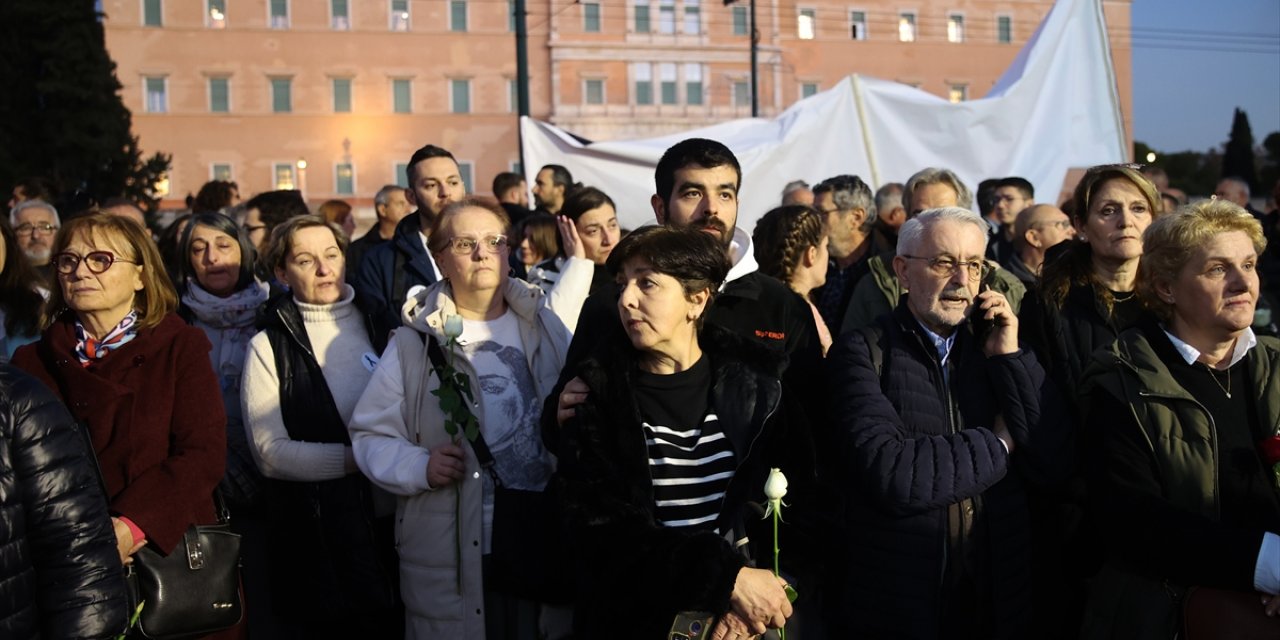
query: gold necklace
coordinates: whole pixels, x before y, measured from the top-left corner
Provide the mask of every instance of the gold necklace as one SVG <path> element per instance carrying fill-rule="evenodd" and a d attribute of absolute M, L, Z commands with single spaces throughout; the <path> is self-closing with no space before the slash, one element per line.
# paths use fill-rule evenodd
<path fill-rule="evenodd" d="M 1231 378 L 1230 367 L 1226 368 L 1227 376 L 1227 383 L 1225 387 L 1219 382 L 1214 369 L 1207 364 L 1205 364 L 1206 369 L 1214 383 L 1222 390 L 1228 399 L 1232 398 L 1231 389 Z"/>

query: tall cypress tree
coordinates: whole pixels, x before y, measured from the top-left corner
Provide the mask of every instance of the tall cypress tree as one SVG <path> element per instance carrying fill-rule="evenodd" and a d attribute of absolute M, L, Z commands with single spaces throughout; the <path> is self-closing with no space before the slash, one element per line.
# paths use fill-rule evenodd
<path fill-rule="evenodd" d="M 93 0 L 5 0 L 0 3 L 0 96 L 0 184 L 9 184 L 26 175 L 48 178 L 61 192 L 63 205 L 75 208 L 121 194 L 144 199 L 158 171 L 167 169 L 168 157 L 158 154 L 145 164 L 131 129 L 131 114 L 120 99 L 121 85 L 115 75 L 115 65 L 106 51 L 103 27 Z"/>
<path fill-rule="evenodd" d="M 1222 177 L 1236 177 L 1241 178 L 1247 182 L 1252 193 L 1258 193 L 1257 171 L 1255 167 L 1254 150 L 1254 142 L 1246 112 L 1236 107 L 1234 114 L 1230 137 L 1226 145 L 1223 159 L 1222 172 Z"/>

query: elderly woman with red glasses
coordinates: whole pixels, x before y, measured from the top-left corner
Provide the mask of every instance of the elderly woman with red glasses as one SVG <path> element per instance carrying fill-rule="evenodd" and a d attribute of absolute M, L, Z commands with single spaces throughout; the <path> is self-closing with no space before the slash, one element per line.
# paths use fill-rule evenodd
<path fill-rule="evenodd" d="M 143 229 L 128 219 L 94 214 L 67 222 L 54 238 L 51 260 L 58 278 L 48 303 L 53 320 L 38 342 L 18 349 L 12 362 L 41 380 L 61 398 L 76 419 L 86 425 L 103 475 L 120 558 L 124 562 L 148 543 L 165 555 L 173 551 L 190 525 L 216 522 L 212 493 L 222 475 L 225 456 L 224 409 L 208 356 L 210 343 L 200 330 L 189 326 L 174 313 L 179 303 L 156 247 Z"/>
<path fill-rule="evenodd" d="M 548 395 L 562 368 L 571 336 L 594 273 L 573 223 L 562 217 L 558 223 L 569 254 L 559 285 L 548 295 L 537 286 L 509 277 L 509 219 L 502 209 L 479 200 L 467 199 L 448 205 L 433 222 L 427 247 L 444 278 L 428 288 L 410 292 L 401 313 L 405 326 L 395 332 L 349 422 L 355 461 L 372 482 L 397 496 L 396 537 L 408 638 L 453 638 L 467 640 L 536 637 L 540 617 L 537 603 L 494 590 L 494 579 L 486 571 L 495 514 L 494 493 L 498 482 L 510 489 L 541 490 L 548 482 L 555 462 L 541 441 L 538 423 L 542 399 Z M 466 376 L 457 389 L 466 388 L 475 400 L 466 404 L 494 461 L 483 472 L 477 454 L 479 440 L 445 427 L 460 414 L 446 410 L 442 365 Z"/>

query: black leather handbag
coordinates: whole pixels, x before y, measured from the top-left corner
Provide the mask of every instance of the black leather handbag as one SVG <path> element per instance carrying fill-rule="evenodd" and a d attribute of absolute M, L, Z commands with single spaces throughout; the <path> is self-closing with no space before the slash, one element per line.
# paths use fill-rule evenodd
<path fill-rule="evenodd" d="M 214 497 L 218 509 L 219 525 L 192 525 L 172 552 L 164 557 L 149 544 L 135 554 L 127 572 L 134 610 L 140 602 L 143 606 L 136 626 L 143 637 L 158 640 L 198 637 L 229 628 L 239 623 L 243 615 L 243 604 L 240 593 L 240 536 L 230 530 L 228 512 L 220 494 L 215 491 Z"/>

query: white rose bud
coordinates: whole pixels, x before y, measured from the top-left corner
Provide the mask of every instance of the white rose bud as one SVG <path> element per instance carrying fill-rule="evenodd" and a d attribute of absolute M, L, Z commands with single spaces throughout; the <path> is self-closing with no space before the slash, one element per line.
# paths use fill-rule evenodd
<path fill-rule="evenodd" d="M 454 340 L 458 338 L 463 333 L 463 318 L 459 315 L 450 315 L 446 317 L 444 325 L 444 334 L 447 339 Z"/>
<path fill-rule="evenodd" d="M 771 468 L 764 488 L 764 492 L 768 502 L 765 516 L 766 518 L 775 513 L 780 515 L 782 506 L 785 506 L 781 499 L 786 495 L 788 484 L 787 478 L 779 468 Z"/>

